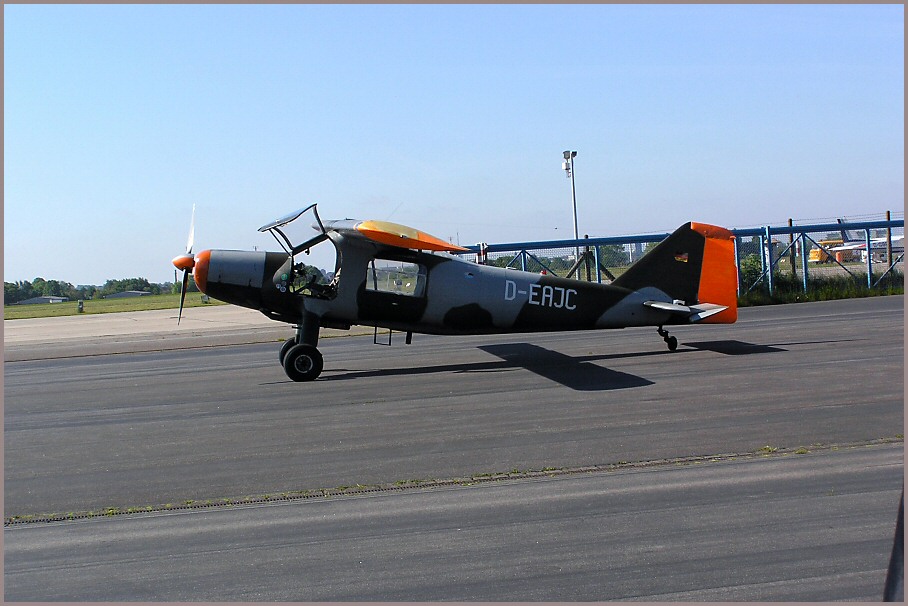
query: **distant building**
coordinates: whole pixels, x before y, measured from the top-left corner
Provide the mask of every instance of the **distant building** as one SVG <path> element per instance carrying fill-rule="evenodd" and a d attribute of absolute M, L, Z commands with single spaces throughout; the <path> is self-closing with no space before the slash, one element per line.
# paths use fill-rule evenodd
<path fill-rule="evenodd" d="M 109 299 L 114 298 L 129 298 L 145 296 L 149 296 L 152 294 L 150 292 L 142 291 L 126 291 L 107 295 L 103 298 Z"/>
<path fill-rule="evenodd" d="M 49 303 L 59 303 L 69 301 L 69 297 L 51 296 L 41 296 L 21 301 L 17 304 L 22 305 L 36 304 Z"/>

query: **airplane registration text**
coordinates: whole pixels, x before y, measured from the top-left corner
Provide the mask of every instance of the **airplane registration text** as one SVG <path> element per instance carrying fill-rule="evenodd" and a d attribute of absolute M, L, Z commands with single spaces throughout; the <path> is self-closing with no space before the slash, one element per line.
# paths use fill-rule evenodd
<path fill-rule="evenodd" d="M 508 301 L 515 300 L 518 294 L 528 296 L 527 302 L 532 305 L 550 307 L 559 309 L 576 310 L 575 298 L 578 293 L 575 289 L 556 287 L 532 283 L 528 285 L 528 290 L 518 290 L 517 283 L 511 280 L 505 280 L 505 288 L 504 299 Z"/>

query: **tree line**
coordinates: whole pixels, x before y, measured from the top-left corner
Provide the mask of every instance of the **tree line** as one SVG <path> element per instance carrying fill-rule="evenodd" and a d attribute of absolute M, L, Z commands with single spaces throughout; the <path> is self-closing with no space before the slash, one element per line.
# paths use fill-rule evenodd
<path fill-rule="evenodd" d="M 142 291 L 154 294 L 179 293 L 181 284 L 168 282 L 160 283 L 152 283 L 144 278 L 132 278 L 109 280 L 102 286 L 95 286 L 91 285 L 76 287 L 68 282 L 38 277 L 31 281 L 4 282 L 4 305 L 10 305 L 36 297 L 49 296 L 66 297 L 71 300 L 85 300 L 102 297 L 112 294 L 129 291 Z M 189 280 L 189 291 L 197 291 L 194 281 Z"/>

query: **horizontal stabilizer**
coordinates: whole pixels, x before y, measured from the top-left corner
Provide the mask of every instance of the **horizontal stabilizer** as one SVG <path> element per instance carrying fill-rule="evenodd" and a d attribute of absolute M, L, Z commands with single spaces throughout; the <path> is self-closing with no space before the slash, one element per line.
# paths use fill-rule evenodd
<path fill-rule="evenodd" d="M 728 309 L 728 306 L 706 303 L 689 306 L 679 304 L 660 301 L 645 301 L 642 305 L 681 316 L 686 316 L 691 323 L 695 323 Z"/>
<path fill-rule="evenodd" d="M 691 314 L 691 309 L 689 306 L 659 301 L 645 301 L 642 305 L 663 311 L 686 316 Z"/>
<path fill-rule="evenodd" d="M 700 304 L 691 306 L 692 314 L 689 319 L 691 323 L 699 322 L 704 319 L 717 314 L 726 310 L 728 306 L 706 303 Z"/>

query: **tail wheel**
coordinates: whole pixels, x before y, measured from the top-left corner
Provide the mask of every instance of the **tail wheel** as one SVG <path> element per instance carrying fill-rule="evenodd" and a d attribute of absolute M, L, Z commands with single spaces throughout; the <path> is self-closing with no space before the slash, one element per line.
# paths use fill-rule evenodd
<path fill-rule="evenodd" d="M 670 351 L 676 351 L 678 346 L 678 342 L 676 337 L 672 336 L 660 325 L 657 329 L 658 334 L 662 337 L 664 341 L 667 345 Z"/>
<path fill-rule="evenodd" d="M 296 344 L 289 348 L 284 357 L 283 366 L 287 375 L 291 380 L 299 382 L 310 381 L 316 379 L 320 374 L 323 368 L 323 358 L 321 354 L 315 346 L 304 344 Z"/>

